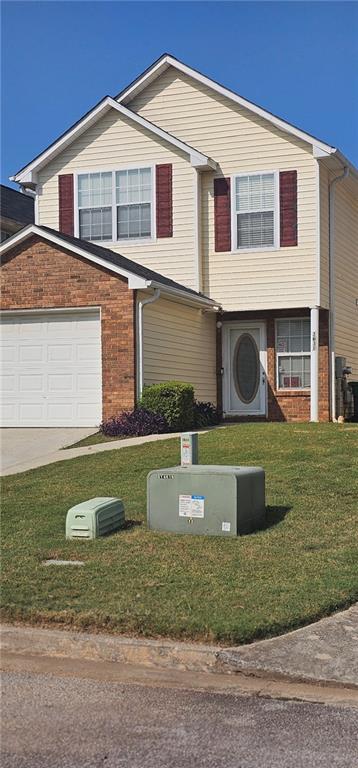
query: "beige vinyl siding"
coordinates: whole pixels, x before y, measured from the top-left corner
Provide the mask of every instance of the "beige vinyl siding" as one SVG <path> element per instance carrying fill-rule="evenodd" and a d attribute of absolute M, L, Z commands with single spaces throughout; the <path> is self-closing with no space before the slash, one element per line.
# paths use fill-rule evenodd
<path fill-rule="evenodd" d="M 39 184 L 41 188 L 39 199 L 39 224 L 59 229 L 58 178 L 59 174 L 96 170 L 114 170 L 122 167 L 152 165 L 163 163 L 173 163 L 173 219 L 174 233 L 173 237 L 145 243 L 138 242 L 129 244 L 123 241 L 115 243 L 103 242 L 103 246 L 108 247 L 132 259 L 173 279 L 195 288 L 194 239 L 194 171 L 187 156 L 180 150 L 176 150 L 166 142 L 158 138 L 153 139 L 153 134 L 139 127 L 112 109 L 39 172 Z"/>
<path fill-rule="evenodd" d="M 320 306 L 323 308 L 329 308 L 329 187 L 330 175 L 328 170 L 324 165 L 320 164 L 319 172 L 320 184 Z"/>
<path fill-rule="evenodd" d="M 214 225 L 213 172 L 202 174 L 202 235 L 203 291 L 222 303 L 225 310 L 236 310 L 308 306 L 316 303 L 317 255 L 317 169 L 310 145 L 284 133 L 266 121 L 172 68 L 168 68 L 159 78 L 151 83 L 130 104 L 131 108 L 211 157 L 220 164 L 220 175 L 229 176 L 241 172 L 297 169 L 298 175 L 298 218 L 299 246 L 294 248 L 286 248 L 264 252 L 214 253 Z"/>
<path fill-rule="evenodd" d="M 176 302 L 160 298 L 157 302 L 143 307 L 143 360 L 144 384 L 148 385 L 170 380 L 177 380 L 192 383 L 195 389 L 195 395 L 197 399 L 216 403 L 216 314 L 207 312 Z M 145 294 L 139 294 L 139 298 Z"/>
<path fill-rule="evenodd" d="M 335 192 L 335 284 L 336 288 L 335 297 L 335 353 L 347 357 L 347 364 L 352 366 L 353 379 L 358 380 L 358 307 L 356 303 L 358 296 L 358 183 L 356 187 L 355 197 L 348 190 L 349 181 L 344 181 L 337 184 Z"/>

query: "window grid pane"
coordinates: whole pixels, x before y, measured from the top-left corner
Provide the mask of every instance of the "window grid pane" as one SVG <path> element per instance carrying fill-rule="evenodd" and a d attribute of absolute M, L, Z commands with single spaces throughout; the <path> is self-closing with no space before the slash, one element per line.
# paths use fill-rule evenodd
<path fill-rule="evenodd" d="M 145 237 L 151 237 L 151 217 L 150 204 L 135 205 L 117 206 L 117 239 L 125 239 Z"/>
<path fill-rule="evenodd" d="M 261 213 L 252 213 L 238 214 L 237 219 L 237 242 L 238 248 L 257 248 L 270 246 L 274 246 L 274 213 L 266 211 Z"/>
<path fill-rule="evenodd" d="M 86 208 L 106 206 L 112 206 L 112 172 L 97 172 L 99 173 L 83 174 L 78 175 L 78 204 L 80 208 Z"/>
<path fill-rule="evenodd" d="M 112 240 L 112 207 L 101 208 L 80 209 L 79 213 L 79 238 L 86 240 Z"/>

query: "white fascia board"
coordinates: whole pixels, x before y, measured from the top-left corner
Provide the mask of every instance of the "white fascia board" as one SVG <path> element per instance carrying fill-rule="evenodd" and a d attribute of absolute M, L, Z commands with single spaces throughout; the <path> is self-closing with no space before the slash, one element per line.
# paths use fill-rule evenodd
<path fill-rule="evenodd" d="M 287 133 L 295 136 L 300 139 L 329 153 L 334 152 L 335 148 L 317 139 L 267 111 L 266 110 L 236 94 L 232 91 L 219 84 L 169 55 L 166 55 L 163 59 L 158 62 L 131 86 L 118 97 L 118 101 L 127 103 L 145 87 L 147 83 L 154 79 L 153 74 L 157 77 L 170 66 L 178 70 L 214 91 L 256 114 Z"/>
<path fill-rule="evenodd" d="M 61 151 L 62 151 L 109 110 L 114 109 L 125 117 L 184 152 L 188 156 L 193 167 L 197 167 L 203 170 L 215 170 L 218 166 L 213 160 L 165 131 L 147 120 L 110 97 L 108 96 L 96 107 L 76 125 L 56 142 L 33 161 L 19 172 L 10 178 L 10 180 L 21 183 L 32 182 L 36 181 L 34 174 L 48 163 Z"/>
<path fill-rule="evenodd" d="M 147 283 L 147 288 L 160 288 L 162 295 L 168 295 L 174 297 L 183 302 L 192 306 L 200 307 L 217 312 L 221 309 L 221 305 L 207 297 L 188 293 L 184 289 L 182 290 L 162 283 L 158 281 L 151 281 Z"/>
<path fill-rule="evenodd" d="M 189 155 L 192 166 L 204 168 L 208 167 L 216 169 L 217 164 L 207 156 L 201 153 L 194 148 L 178 139 L 165 131 L 158 126 L 153 124 L 145 118 L 134 112 L 122 104 L 111 98 L 109 98 L 110 105 L 130 120 L 131 120 L 143 127 L 174 146 Z"/>
<path fill-rule="evenodd" d="M 135 287 L 129 283 L 134 282 L 136 288 L 147 288 L 147 281 L 131 272 L 120 267 L 99 257 L 52 234 L 44 231 L 35 225 L 30 225 L 13 236 L 4 241 L 0 247 L 0 255 L 4 254 L 16 245 L 27 239 L 32 235 L 36 235 L 56 245 L 80 256 L 87 260 L 115 273 L 128 280 L 128 284 L 130 288 Z"/>

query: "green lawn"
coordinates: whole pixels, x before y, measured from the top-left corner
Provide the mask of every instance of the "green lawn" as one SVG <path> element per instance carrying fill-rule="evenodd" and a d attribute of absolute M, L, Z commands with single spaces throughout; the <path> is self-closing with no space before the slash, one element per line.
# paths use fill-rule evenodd
<path fill-rule="evenodd" d="M 202 463 L 259 464 L 266 469 L 268 518 L 265 530 L 237 539 L 172 535 L 148 532 L 145 523 L 146 476 L 149 470 L 179 463 L 179 443 L 175 439 L 74 459 L 3 479 L 2 508 L 3 581 L 2 598 L 4 619 L 26 621 L 154 636 L 169 636 L 237 644 L 294 628 L 352 603 L 358 594 L 357 519 L 358 497 L 358 427 L 353 425 L 265 424 L 241 424 L 200 435 L 200 458 Z M 64 535 L 66 510 L 72 505 L 92 496 L 121 496 L 125 503 L 129 527 L 113 536 L 91 542 L 66 542 Z M 42 567 L 44 558 L 84 559 L 85 567 Z"/>
<path fill-rule="evenodd" d="M 72 448 L 83 447 L 97 444 L 110 442 L 113 441 L 117 441 L 124 438 L 118 436 L 114 437 L 106 436 L 101 432 L 97 432 L 92 434 L 73 444 L 66 446 L 64 446 L 64 450 Z"/>

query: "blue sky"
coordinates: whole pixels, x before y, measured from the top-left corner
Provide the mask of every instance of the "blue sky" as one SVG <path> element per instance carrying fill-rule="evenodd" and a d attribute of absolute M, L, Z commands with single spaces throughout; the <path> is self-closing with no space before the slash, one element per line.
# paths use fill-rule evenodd
<path fill-rule="evenodd" d="M 196 2 L 86 2 L 47 2 L 2 2 L 2 150 L 1 181 L 9 185 L 8 177 L 29 161 L 106 94 L 114 95 L 165 51 L 169 52 L 246 97 L 313 134 L 337 146 L 358 165 L 358 4 L 354 2 Z"/>

